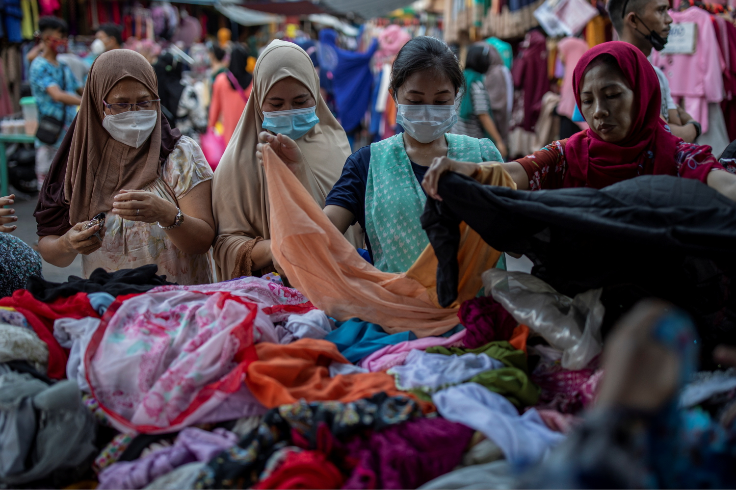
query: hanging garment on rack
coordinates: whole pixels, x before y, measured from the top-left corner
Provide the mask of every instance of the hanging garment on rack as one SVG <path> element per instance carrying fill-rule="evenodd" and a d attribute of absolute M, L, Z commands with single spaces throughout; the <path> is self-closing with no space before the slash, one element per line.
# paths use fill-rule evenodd
<path fill-rule="evenodd" d="M 549 90 L 549 82 L 547 76 L 547 49 L 545 36 L 541 32 L 534 30 L 527 34 L 520 54 L 513 67 L 512 73 L 515 87 L 523 90 L 522 96 L 524 103 L 524 117 L 520 126 L 526 131 L 534 133 L 534 128 L 540 113 L 543 95 Z"/>
<path fill-rule="evenodd" d="M 12 43 L 17 43 L 22 42 L 22 33 L 21 24 L 23 16 L 20 0 L 4 0 L 4 17 L 7 40 Z"/>
<path fill-rule="evenodd" d="M 576 65 L 585 52 L 589 49 L 589 45 L 582 39 L 570 37 L 567 37 L 558 42 L 559 57 L 564 64 L 564 74 L 561 89 L 561 98 L 557 110 L 559 115 L 572 119 L 576 104 L 573 89 L 573 73 Z M 577 123 L 581 129 L 587 129 L 588 125 L 585 123 Z"/>
<path fill-rule="evenodd" d="M 501 57 L 503 62 L 507 69 L 511 70 L 513 61 L 513 52 L 512 48 L 510 44 L 496 37 L 491 37 L 487 39 L 486 38 L 486 42 L 495 48 Z"/>
<path fill-rule="evenodd" d="M 9 87 L 2 65 L 0 63 L 0 118 L 12 114 L 13 110 L 10 96 Z"/>
<path fill-rule="evenodd" d="M 38 24 L 39 14 L 37 0 L 22 0 L 22 6 L 23 16 L 21 28 L 23 39 L 34 39 L 34 32 L 38 30 Z M 52 0 L 56 2 L 57 8 L 59 7 L 58 0 Z M 52 14 L 42 14 L 43 15 L 50 15 Z"/>
<path fill-rule="evenodd" d="M 652 63 L 662 69 L 669 81 L 672 97 L 677 98 L 684 97 L 684 109 L 700 123 L 704 133 L 709 132 L 709 103 L 721 103 L 725 94 L 722 73 L 725 67 L 725 62 L 721 55 L 714 27 L 709 13 L 697 7 L 691 7 L 682 12 L 671 11 L 670 14 L 675 23 L 694 22 L 697 26 L 697 32 L 696 51 L 692 54 L 662 54 L 654 51 L 651 57 Z"/>

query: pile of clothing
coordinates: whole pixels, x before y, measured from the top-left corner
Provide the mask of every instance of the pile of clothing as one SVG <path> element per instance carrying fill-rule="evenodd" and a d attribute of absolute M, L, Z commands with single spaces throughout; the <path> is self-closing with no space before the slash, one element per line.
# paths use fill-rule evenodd
<path fill-rule="evenodd" d="M 706 341 L 728 344 L 734 333 L 733 261 L 735 206 L 698 182 L 664 176 L 637 178 L 599 191 L 585 188 L 525 194 L 502 186 L 484 186 L 456 174 L 440 179 L 441 202 L 428 201 L 422 221 L 431 244 L 410 271 L 398 275 L 377 272 L 354 251 L 287 170 L 266 159 L 276 256 L 295 288 L 287 287 L 280 276 L 246 277 L 209 285 L 183 286 L 168 283 L 153 265 L 110 273 L 98 269 L 88 278 L 54 284 L 35 278 L 0 302 L 0 480 L 1 486 L 90 489 L 441 489 L 579 486 L 590 473 L 588 456 L 603 457 L 602 449 L 615 448 L 610 467 L 616 470 L 623 452 L 634 456 L 637 442 L 590 437 L 611 422 L 589 416 L 604 378 L 602 352 L 608 328 L 641 297 L 654 294 L 688 310 Z M 692 487 L 728 487 L 734 484 L 734 433 L 706 431 L 735 399 L 735 371 L 711 370 L 684 378 L 677 409 L 691 409 L 687 437 L 703 449 L 697 458 L 713 467 L 708 473 L 690 473 Z M 482 288 L 458 272 L 470 269 L 458 258 L 469 248 L 471 229 L 491 247 L 524 253 L 534 262 L 533 274 L 494 268 L 499 253 L 469 264 L 483 265 Z M 623 474 L 639 485 L 658 487 L 672 482 L 655 473 L 654 481 L 631 464 Z M 692 468 L 678 460 L 676 477 Z M 684 337 L 693 352 L 697 338 Z M 588 259 L 594 249 L 606 258 Z"/>

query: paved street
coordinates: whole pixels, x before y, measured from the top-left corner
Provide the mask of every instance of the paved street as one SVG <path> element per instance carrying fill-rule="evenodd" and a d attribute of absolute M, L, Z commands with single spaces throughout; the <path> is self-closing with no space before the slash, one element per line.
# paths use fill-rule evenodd
<path fill-rule="evenodd" d="M 14 234 L 32 247 L 37 240 L 36 229 L 36 223 L 33 214 L 36 204 L 36 196 L 27 201 L 16 200 L 14 207 L 17 215 L 19 219 L 17 224 L 18 228 Z M 43 261 L 43 274 L 45 279 L 56 282 L 62 282 L 66 281 L 69 275 L 74 275 L 81 276 L 82 272 L 81 256 L 77 256 L 73 263 L 67 268 L 59 268 Z"/>

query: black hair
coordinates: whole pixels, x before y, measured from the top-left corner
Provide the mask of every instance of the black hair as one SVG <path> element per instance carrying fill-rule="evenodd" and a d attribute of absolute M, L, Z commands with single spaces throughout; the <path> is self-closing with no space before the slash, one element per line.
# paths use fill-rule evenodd
<path fill-rule="evenodd" d="M 107 36 L 115 38 L 119 46 L 123 46 L 122 28 L 115 24 L 107 23 L 102 25 L 98 28 L 98 32 L 100 31 L 104 32 Z"/>
<path fill-rule="evenodd" d="M 225 55 L 225 50 L 213 44 L 210 46 L 210 50 L 217 61 L 220 62 L 224 59 Z"/>
<path fill-rule="evenodd" d="M 633 12 L 640 14 L 645 6 L 651 1 L 649 0 L 609 0 L 606 8 L 613 26 L 617 32 L 621 37 L 624 25 L 624 19 L 628 13 Z"/>
<path fill-rule="evenodd" d="M 489 53 L 490 46 L 486 43 L 482 44 L 475 44 L 470 46 L 466 54 L 465 68 L 469 69 L 481 74 L 485 74 L 488 70 L 491 64 Z"/>
<path fill-rule="evenodd" d="M 42 34 L 48 31 L 59 31 L 65 37 L 68 33 L 68 24 L 62 19 L 56 17 L 50 16 L 40 17 L 38 22 L 39 28 L 39 32 Z"/>
<path fill-rule="evenodd" d="M 445 43 L 435 38 L 426 36 L 420 36 L 409 41 L 402 47 L 397 55 L 392 67 L 390 86 L 396 98 L 399 89 L 411 75 L 417 72 L 430 69 L 445 75 L 453 85 L 457 93 L 464 87 L 465 79 L 457 58 Z"/>

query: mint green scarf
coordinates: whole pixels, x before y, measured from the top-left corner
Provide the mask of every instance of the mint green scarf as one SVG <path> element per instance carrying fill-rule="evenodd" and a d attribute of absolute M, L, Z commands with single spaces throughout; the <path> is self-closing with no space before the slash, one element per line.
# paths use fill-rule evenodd
<path fill-rule="evenodd" d="M 403 135 L 399 134 L 371 145 L 371 151 L 365 201 L 366 230 L 373 254 L 374 264 L 380 271 L 397 273 L 405 272 L 409 269 L 429 243 L 428 238 L 421 225 L 420 218 L 425 206 L 426 196 L 414 173 L 405 149 Z M 452 159 L 477 163 L 491 161 L 501 161 L 501 156 L 491 140 L 473 138 L 462 135 L 445 134 L 448 147 L 448 157 Z"/>

